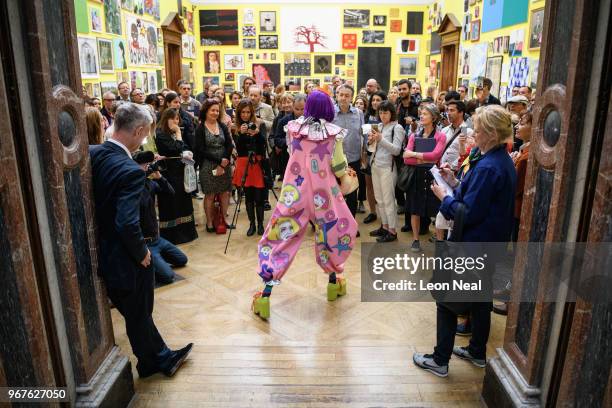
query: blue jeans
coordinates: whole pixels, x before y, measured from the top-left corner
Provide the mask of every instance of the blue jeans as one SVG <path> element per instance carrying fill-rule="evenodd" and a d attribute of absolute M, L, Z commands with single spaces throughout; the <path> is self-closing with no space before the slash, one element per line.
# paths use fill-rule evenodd
<path fill-rule="evenodd" d="M 154 268 L 156 281 L 162 283 L 171 283 L 174 279 L 174 272 L 171 266 L 185 266 L 188 260 L 186 255 L 172 243 L 161 237 L 160 237 L 148 245 L 152 258 L 152 263 Z"/>

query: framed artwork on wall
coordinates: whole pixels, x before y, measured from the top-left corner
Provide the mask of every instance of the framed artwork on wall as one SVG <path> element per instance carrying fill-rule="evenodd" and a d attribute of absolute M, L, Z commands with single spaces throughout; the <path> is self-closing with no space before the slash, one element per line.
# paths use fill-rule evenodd
<path fill-rule="evenodd" d="M 471 29 L 470 40 L 473 41 L 479 41 L 480 39 L 480 20 L 475 20 L 471 22 Z"/>
<path fill-rule="evenodd" d="M 100 67 L 100 73 L 112 73 L 114 69 L 113 58 L 113 45 L 111 40 L 101 39 L 103 38 L 97 38 Z"/>
<path fill-rule="evenodd" d="M 417 65 L 418 61 L 416 57 L 411 57 L 407 58 L 399 58 L 399 75 L 402 76 L 411 76 L 409 75 L 415 76 L 417 72 Z"/>
<path fill-rule="evenodd" d="M 276 32 L 276 11 L 260 11 L 260 32 Z"/>
<path fill-rule="evenodd" d="M 238 38 L 238 10 L 200 10 L 199 14 L 200 30 L 201 46 L 228 45 L 239 45 Z"/>
<path fill-rule="evenodd" d="M 492 83 L 491 93 L 496 96 L 499 96 L 499 91 L 501 83 L 501 73 L 502 69 L 503 57 L 498 55 L 497 57 L 491 57 L 487 59 L 486 66 L 485 77 L 491 79 Z"/>
<path fill-rule="evenodd" d="M 245 70 L 244 54 L 224 54 L 224 70 Z M 225 81 L 231 81 L 234 79 L 227 79 L 226 77 Z"/>
<path fill-rule="evenodd" d="M 402 28 L 402 20 L 391 20 L 390 23 L 390 32 L 401 32 Z"/>
<path fill-rule="evenodd" d="M 357 34 L 343 34 L 342 37 L 342 48 L 347 49 L 356 49 L 357 47 Z"/>
<path fill-rule="evenodd" d="M 369 25 L 370 10 L 366 9 L 344 9 L 343 14 L 343 24 L 344 28 L 367 28 Z"/>
<path fill-rule="evenodd" d="M 542 40 L 543 26 L 544 13 L 544 9 L 532 10 L 531 12 L 529 42 L 529 49 L 536 49 L 541 47 Z"/>
<path fill-rule="evenodd" d="M 260 35 L 259 38 L 259 48 L 262 49 L 278 49 L 278 36 L 276 35 Z"/>

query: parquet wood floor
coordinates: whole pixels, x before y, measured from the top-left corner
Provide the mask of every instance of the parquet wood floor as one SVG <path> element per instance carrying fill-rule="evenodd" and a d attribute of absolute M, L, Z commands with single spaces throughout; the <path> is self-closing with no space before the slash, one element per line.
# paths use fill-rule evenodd
<path fill-rule="evenodd" d="M 478 406 L 484 370 L 456 358 L 451 360 L 448 377 L 444 379 L 418 369 L 412 364 L 412 352 L 431 351 L 435 342 L 435 307 L 433 303 L 360 303 L 360 251 L 358 246 L 347 262 L 348 294 L 334 303 L 326 300 L 326 277 L 317 266 L 314 257 L 314 237 L 310 231 L 282 285 L 274 288 L 271 300 L 271 317 L 267 323 L 251 313 L 250 306 L 253 293 L 261 289 L 261 282 L 257 274 L 257 236 L 246 237 L 246 212 L 242 211 L 227 254 L 223 255 L 227 235 L 207 234 L 203 229 L 201 201 L 193 200 L 197 208 L 199 240 L 180 247 L 189 257 L 189 264 L 178 272 L 187 279 L 156 290 L 154 318 L 160 332 L 170 347 L 177 348 L 189 342 L 196 343 L 189 359 L 172 379 L 157 375 L 141 381 L 133 368 L 137 395 L 132 405 L 138 407 L 465 407 Z M 121 315 L 113 309 L 112 314 L 116 341 L 135 366 Z M 502 344 L 505 318 L 493 314 L 488 354 L 493 355 L 494 349 Z M 364 216 L 358 213 L 362 242 L 372 241 L 367 232 L 379 226 L 360 223 Z M 401 232 L 400 240 L 409 245 L 411 237 Z M 457 337 L 456 345 L 467 345 L 467 338 Z M 422 239 L 422 246 L 432 245 Z"/>

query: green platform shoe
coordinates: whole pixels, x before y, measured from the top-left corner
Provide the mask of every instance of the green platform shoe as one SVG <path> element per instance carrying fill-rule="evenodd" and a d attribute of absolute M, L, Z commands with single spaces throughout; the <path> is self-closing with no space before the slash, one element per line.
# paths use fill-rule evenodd
<path fill-rule="evenodd" d="M 270 316 L 270 302 L 269 297 L 262 297 L 262 292 L 255 294 L 253 300 L 252 305 L 252 309 L 255 314 L 260 316 L 263 319 L 268 319 Z"/>
<path fill-rule="evenodd" d="M 327 290 L 327 301 L 334 301 L 340 296 L 346 295 L 346 279 L 337 279 L 337 283 L 328 283 Z"/>

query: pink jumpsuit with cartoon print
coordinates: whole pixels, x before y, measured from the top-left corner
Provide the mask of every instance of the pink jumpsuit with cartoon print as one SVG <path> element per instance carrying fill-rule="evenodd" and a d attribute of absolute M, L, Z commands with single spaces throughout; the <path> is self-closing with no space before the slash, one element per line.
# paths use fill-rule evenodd
<path fill-rule="evenodd" d="M 315 251 L 316 261 L 326 273 L 343 273 L 344 264 L 354 246 L 358 226 L 345 202 L 334 173 L 337 169 L 332 169 L 332 157 L 336 143 L 340 143 L 345 131 L 341 128 L 326 122 L 310 124 L 302 117 L 289 123 L 287 127 L 288 142 L 291 152 L 278 202 L 258 246 L 259 260 L 259 274 L 265 282 L 280 281 L 291 264 L 302 242 L 310 220 L 315 224 Z"/>

